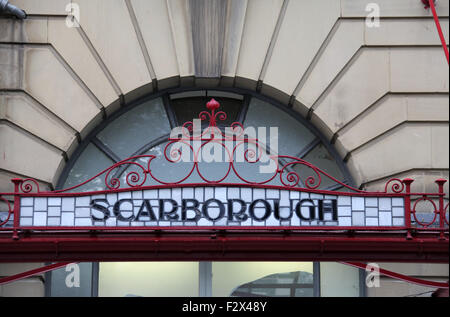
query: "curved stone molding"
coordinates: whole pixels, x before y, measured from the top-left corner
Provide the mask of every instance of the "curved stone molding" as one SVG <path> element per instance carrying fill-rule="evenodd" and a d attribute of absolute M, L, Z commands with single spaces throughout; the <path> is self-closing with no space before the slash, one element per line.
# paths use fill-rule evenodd
<path fill-rule="evenodd" d="M 367 110 L 364 114 L 357 118 L 338 132 L 337 144 L 339 144 L 338 149 L 345 149 L 351 152 L 404 123 L 411 122 L 448 122 L 449 118 L 448 99 L 448 94 L 388 94 L 382 98 L 372 107 Z M 345 151 L 340 154 L 346 156 Z"/>
<path fill-rule="evenodd" d="M 365 22 L 369 0 L 313 1 L 265 0 L 222 0 L 210 5 L 214 12 L 223 12 L 216 34 L 204 36 L 218 36 L 216 58 L 222 66 L 212 75 L 222 77 L 204 81 L 201 77 L 205 74 L 194 67 L 203 63 L 198 40 L 195 45 L 193 24 L 208 22 L 198 14 L 199 21 L 193 21 L 195 9 L 187 0 L 127 1 L 117 0 L 79 0 L 81 28 L 69 28 L 65 25 L 67 0 L 28 1 L 12 0 L 11 3 L 24 9 L 29 16 L 26 20 L 0 19 L 0 88 L 3 98 L 9 98 L 2 110 L 2 120 L 32 137 L 31 141 L 58 149 L 69 157 L 77 144 L 102 118 L 115 112 L 121 104 L 132 101 L 156 88 L 222 86 L 257 90 L 289 106 L 314 123 L 336 147 L 340 154 L 348 160 L 355 177 L 360 183 L 369 183 L 385 175 L 402 173 L 411 168 L 448 168 L 448 153 L 443 152 L 448 114 L 448 71 L 431 15 L 418 0 L 377 1 L 382 8 L 380 28 L 368 28 Z M 428 159 L 411 158 L 414 166 L 393 168 L 394 164 L 372 168 L 360 162 L 364 158 L 390 150 L 387 140 L 404 143 L 403 130 L 418 129 L 427 135 L 426 139 L 413 141 L 440 154 Z M 448 2 L 443 1 L 437 6 L 444 32 L 448 42 Z M 30 121 L 32 117 L 46 125 L 46 130 L 39 129 Z M 23 116 L 20 109 L 26 109 L 30 116 Z M 400 155 L 398 147 L 394 146 L 393 153 Z M 51 177 L 42 177 L 49 182 Z"/>
<path fill-rule="evenodd" d="M 362 184 L 391 175 L 401 174 L 405 171 L 419 168 L 430 169 L 448 169 L 448 148 L 449 138 L 448 134 L 449 130 L 448 123 L 431 124 L 423 123 L 412 123 L 405 124 L 387 133 L 375 141 L 368 144 L 353 152 L 348 163 L 350 169 L 358 184 Z"/>
<path fill-rule="evenodd" d="M 53 183 L 56 181 L 55 177 L 59 172 L 63 166 L 63 158 L 62 153 L 39 140 L 30 136 L 27 134 L 8 125 L 0 124 L 0 152 L 3 154 L 0 160 L 0 169 L 23 175 L 33 176 L 48 183 Z"/>
<path fill-rule="evenodd" d="M 263 67 L 267 51 L 268 51 L 274 30 L 283 4 L 283 0 L 263 0 L 265 4 L 261 5 L 261 0 L 249 0 L 247 10 L 246 19 L 243 32 L 239 60 L 237 66 L 236 77 L 258 81 L 261 72 Z M 256 89 L 256 85 L 249 85 L 248 88 Z"/>
<path fill-rule="evenodd" d="M 39 137 L 64 152 L 72 152 L 71 146 L 75 140 L 75 132 L 60 120 L 40 106 L 37 102 L 24 93 L 20 92 L 0 92 L 0 104 L 2 105 L 0 109 L 0 120 L 8 120 L 21 128 Z"/>
<path fill-rule="evenodd" d="M 176 53 L 170 23 L 169 13 L 166 0 L 146 1 L 148 0 L 132 0 L 131 3 L 135 12 L 138 24 L 144 40 L 157 79 L 164 79 L 179 76 L 180 72 L 178 67 Z"/>
<path fill-rule="evenodd" d="M 275 87 L 289 95 L 292 95 L 298 83 L 310 64 L 318 50 L 339 17 L 339 2 L 334 0 L 314 1 L 296 1 L 294 0 L 289 2 L 286 13 L 282 22 L 280 31 L 269 62 L 266 73 L 263 79 L 264 83 L 270 86 Z"/>
<path fill-rule="evenodd" d="M 380 10 L 381 17 L 422 17 L 433 16 L 429 10 L 424 10 L 424 6 L 421 1 L 409 0 L 398 0 L 394 1 L 388 0 L 377 0 L 376 3 L 384 10 Z M 371 0 L 340 0 L 341 4 L 342 17 L 366 17 L 367 13 L 366 8 L 369 3 L 375 2 Z M 438 15 L 448 17 L 449 7 L 449 3 L 446 1 L 441 1 L 437 9 Z"/>
<path fill-rule="evenodd" d="M 126 94 L 140 87 L 151 83 L 151 78 L 147 67 L 128 11 L 125 2 L 120 0 L 76 0 L 80 8 L 80 24 L 89 39 L 119 85 L 123 93 Z"/>

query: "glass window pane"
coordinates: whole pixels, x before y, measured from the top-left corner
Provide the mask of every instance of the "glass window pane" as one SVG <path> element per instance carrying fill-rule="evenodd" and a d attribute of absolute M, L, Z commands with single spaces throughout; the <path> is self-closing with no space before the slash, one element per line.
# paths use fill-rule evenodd
<path fill-rule="evenodd" d="M 169 123 L 161 99 L 155 99 L 130 110 L 114 121 L 96 136 L 122 158 L 130 157 L 156 134 L 161 135 L 170 131 Z M 280 154 L 296 155 L 300 151 L 315 138 L 310 131 L 294 118 L 276 107 L 253 97 L 245 124 L 245 126 L 266 127 L 274 126 L 279 128 Z M 151 164 L 153 174 L 162 181 L 170 183 L 177 182 L 189 173 L 193 163 L 173 164 L 167 161 L 163 155 L 165 143 L 150 150 L 145 154 L 158 156 Z M 87 162 L 78 162 L 65 186 L 78 184 L 100 170 L 94 167 L 99 164 L 106 169 L 113 163 L 102 154 L 86 157 L 88 150 L 80 159 Z M 263 160 L 255 164 L 243 163 L 235 156 L 235 167 L 238 174 L 249 182 L 264 182 L 272 178 L 275 170 L 269 167 L 268 162 Z M 201 112 L 205 110 L 205 105 L 210 99 L 210 92 L 205 91 L 203 96 L 172 100 L 178 116 L 185 116 L 185 120 L 191 120 Z M 342 173 L 333 159 L 321 144 L 308 154 L 304 159 L 323 169 L 343 181 Z M 224 162 L 211 164 L 203 162 L 199 163 L 200 172 L 209 180 L 213 181 L 222 179 L 226 174 L 229 167 L 225 151 L 222 156 Z M 226 124 L 231 124 L 238 116 L 243 101 L 224 97 L 217 97 L 227 109 L 228 118 Z M 132 165 L 117 170 L 120 174 L 123 189 L 126 185 L 124 169 L 140 173 L 138 166 Z M 223 182 L 230 183 L 244 183 L 232 171 Z M 195 170 L 192 175 L 184 182 L 204 182 Z M 86 165 L 90 169 L 80 176 L 79 165 Z M 327 179 L 323 179 L 321 189 L 334 184 Z M 311 175 L 311 171 L 299 171 L 304 180 Z M 271 185 L 282 185 L 278 176 L 271 181 Z M 141 159 L 137 161 L 145 166 L 148 159 Z M 158 182 L 149 180 L 144 185 L 154 185 Z M 98 184 L 103 190 L 103 180 L 95 180 Z M 260 144 L 264 147 L 267 140 L 260 140 Z M 294 171 L 302 168 L 294 166 Z M 242 152 L 248 149 L 241 146 Z M 99 187 L 91 186 L 91 190 Z M 91 151 L 101 153 L 96 149 Z M 106 164 L 100 164 L 106 159 Z M 97 162 L 92 164 L 89 160 Z"/>
<path fill-rule="evenodd" d="M 191 162 L 182 162 L 172 163 L 165 158 L 164 153 L 166 147 L 168 143 L 164 143 L 147 151 L 144 155 L 153 155 L 157 157 L 152 160 L 150 167 L 153 176 L 162 181 L 168 183 L 174 183 L 179 181 L 186 177 L 192 169 L 193 165 L 193 159 L 192 155 L 190 156 Z M 221 179 L 226 176 L 222 183 L 240 184 L 245 182 L 240 179 L 231 168 L 228 174 L 229 167 L 228 156 L 224 150 L 222 157 L 223 161 L 211 163 L 202 159 L 198 164 L 200 173 L 207 179 L 211 181 L 216 181 Z M 270 164 L 269 160 L 261 162 L 253 163 L 236 161 L 234 166 L 239 176 L 250 182 L 263 182 L 271 179 L 276 172 L 276 169 L 267 168 Z M 142 169 L 132 164 L 126 167 L 126 171 L 121 174 L 120 179 L 122 187 L 126 187 L 126 177 L 130 172 L 134 172 L 143 177 Z M 195 169 L 190 177 L 186 179 L 183 183 L 203 183 L 204 181 Z M 149 158 L 139 158 L 136 162 L 146 168 Z M 143 185 L 147 186 L 160 184 L 149 177 Z M 277 175 L 270 183 L 272 185 L 283 185 Z M 166 151 L 170 157 L 171 148 Z M 187 148 L 187 152 L 192 154 L 191 150 Z M 217 149 L 221 150 L 223 149 L 220 145 Z M 276 167 L 275 162 L 271 166 Z"/>
<path fill-rule="evenodd" d="M 172 106 L 178 120 L 179 125 L 182 126 L 185 122 L 189 122 L 193 120 L 198 118 L 200 113 L 207 110 L 206 105 L 213 97 L 193 97 L 194 98 L 178 99 L 172 100 Z M 226 120 L 222 121 L 218 120 L 218 126 L 229 126 L 233 123 L 237 121 L 239 113 L 241 109 L 242 105 L 242 101 L 240 100 L 221 97 L 214 97 L 220 104 L 222 106 L 216 111 L 221 111 L 225 112 L 227 116 Z M 205 123 L 206 126 L 209 123 Z"/>
<path fill-rule="evenodd" d="M 149 155 L 157 156 L 151 162 L 150 166 L 152 175 L 154 177 L 162 182 L 169 183 L 175 183 L 186 177 L 192 169 L 194 163 L 184 162 L 173 163 L 167 160 L 164 153 L 167 143 L 163 143 L 151 149 L 142 155 Z M 125 172 L 120 175 L 121 188 L 127 187 L 126 177 L 132 172 L 134 172 L 141 177 L 145 176 L 142 169 L 134 164 L 128 166 Z M 143 158 L 139 158 L 136 162 L 139 164 L 146 169 L 150 158 L 145 157 Z M 144 184 L 145 186 L 156 185 L 160 184 L 151 177 L 148 176 Z M 198 177 L 194 170 L 193 176 L 189 178 L 189 182 L 200 182 L 200 177 Z M 168 149 L 168 158 L 170 155 L 170 149 Z M 144 179 L 141 178 L 139 183 Z"/>
<path fill-rule="evenodd" d="M 313 296 L 314 293 L 313 274 L 308 272 L 296 271 L 297 272 L 279 273 L 270 275 L 240 286 L 233 292 L 231 296 L 240 297 L 246 296 L 255 297 L 263 296 L 266 297 L 278 297 Z"/>
<path fill-rule="evenodd" d="M 315 136 L 307 128 L 294 118 L 288 114 L 272 105 L 256 98 L 252 98 L 244 125 L 246 127 L 267 127 L 267 137 L 269 137 L 269 127 L 278 127 L 278 154 L 294 156 L 301 152 L 303 148 L 304 148 L 314 140 Z M 272 145 L 275 140 L 271 140 Z M 263 142 L 265 140 L 259 140 Z"/>
<path fill-rule="evenodd" d="M 285 273 L 273 274 L 257 280 L 252 282 L 252 284 L 290 284 L 295 283 L 297 275 L 299 275 L 295 272 L 288 272 L 290 273 Z"/>
<path fill-rule="evenodd" d="M 212 286 L 212 296 L 217 297 L 242 296 L 290 296 L 291 292 L 291 287 L 302 287 L 297 283 L 304 283 L 299 278 L 295 284 L 291 276 L 298 275 L 298 272 L 311 276 L 310 280 L 312 285 L 313 267 L 313 262 L 213 262 L 212 271 L 213 275 Z M 276 285 L 278 284 L 289 284 L 287 285 Z M 293 281 L 292 283 L 286 280 Z"/>
<path fill-rule="evenodd" d="M 14 224 L 14 215 L 13 213 L 9 214 L 9 212 L 5 211 L 1 211 L 3 209 L 0 209 L 0 219 L 0 223 L 2 223 L 8 219 L 8 222 L 3 225 L 2 228 L 12 228 Z M 2 207 L 1 201 L 0 203 L 0 207 Z M 5 210 L 7 210 L 7 207 L 5 207 Z M 8 218 L 9 215 L 9 220 Z"/>
<path fill-rule="evenodd" d="M 332 155 L 331 155 L 323 144 L 319 144 L 310 152 L 304 158 L 304 160 L 314 165 L 335 178 L 339 181 L 344 182 L 344 176 L 341 171 Z M 310 168 L 304 165 L 297 164 L 293 167 L 294 171 L 299 174 L 302 184 L 305 182 L 308 177 L 314 177 L 316 181 L 318 181 L 317 174 Z M 320 173 L 321 179 L 321 183 L 318 189 L 325 189 L 332 186 L 339 184 L 324 175 Z"/>
<path fill-rule="evenodd" d="M 68 188 L 78 185 L 82 183 L 106 169 L 114 164 L 109 158 L 94 145 L 91 143 L 86 148 L 74 165 L 69 174 L 63 187 Z M 104 175 L 100 175 L 100 176 L 88 183 L 80 187 L 73 190 L 74 192 L 95 191 L 103 190 L 106 188 L 104 180 Z"/>
<path fill-rule="evenodd" d="M 295 291 L 295 297 L 312 297 L 314 296 L 314 292 L 313 288 L 297 288 Z"/>
<path fill-rule="evenodd" d="M 51 278 L 48 282 L 50 283 L 50 297 L 91 297 L 93 294 L 92 290 L 93 290 L 95 279 L 93 275 L 94 263 L 73 263 L 59 269 L 51 271 Z M 73 276 L 75 272 L 79 272 L 79 284 L 76 286 L 71 283 L 67 283 L 68 280 L 74 281 L 76 278 L 68 279 L 68 276 Z"/>
<path fill-rule="evenodd" d="M 181 161 L 174 163 L 168 161 L 164 155 L 164 153 L 167 143 L 163 143 L 146 152 L 144 155 L 152 155 L 157 156 L 151 162 L 150 166 L 152 174 L 154 177 L 162 182 L 169 183 L 176 183 L 188 176 L 194 165 L 192 156 L 190 157 L 191 161 L 185 162 Z M 229 164 L 224 162 L 222 163 L 199 163 L 199 171 L 210 180 L 218 180 L 224 177 L 227 172 Z M 136 172 L 138 175 L 143 176 L 142 169 L 133 164 L 129 166 L 125 172 L 120 176 L 122 186 L 125 186 L 127 175 L 131 172 Z M 203 183 L 204 181 L 200 176 L 196 169 L 195 169 L 190 176 L 183 183 Z M 161 184 L 150 177 L 148 177 L 144 185 L 147 186 Z M 141 158 L 135 161 L 145 167 L 148 165 L 149 158 Z M 229 178 L 227 178 L 227 182 L 239 182 L 237 177 L 233 177 L 231 172 Z M 168 156 L 170 156 L 171 148 L 169 147 L 167 151 Z"/>
<path fill-rule="evenodd" d="M 324 262 L 325 263 L 320 263 L 321 297 L 359 297 L 360 290 L 359 289 L 359 269 L 338 263 Z"/>
<path fill-rule="evenodd" d="M 170 133 L 170 125 L 163 104 L 162 99 L 158 98 L 144 103 L 123 114 L 104 129 L 96 136 L 100 140 L 122 159 L 128 158 L 146 144 L 155 139 L 163 135 Z"/>
<path fill-rule="evenodd" d="M 131 262 L 122 262 L 118 263 L 100 263 L 99 282 L 99 297 L 132 297 L 136 296 L 151 297 L 198 297 L 199 285 L 199 266 L 198 262 L 145 262 L 141 263 Z"/>
<path fill-rule="evenodd" d="M 290 288 L 254 288 L 249 292 L 249 296 L 256 295 L 258 295 L 266 297 L 290 297 L 291 293 Z"/>

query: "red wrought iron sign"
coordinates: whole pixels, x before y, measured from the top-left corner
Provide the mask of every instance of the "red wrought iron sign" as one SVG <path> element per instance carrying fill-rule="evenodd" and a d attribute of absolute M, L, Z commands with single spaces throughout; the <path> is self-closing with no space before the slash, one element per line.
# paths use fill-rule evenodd
<path fill-rule="evenodd" d="M 418 193 L 411 190 L 413 179 L 390 179 L 382 192 L 367 192 L 350 186 L 310 163 L 295 157 L 274 154 L 256 138 L 249 137 L 240 123 L 234 123 L 224 132 L 219 127 L 220 122 L 226 120 L 226 113 L 219 111 L 220 104 L 213 99 L 199 118 L 204 130 L 195 122 L 188 122 L 170 137 L 161 155 L 140 155 L 123 160 L 102 171 L 79 185 L 56 191 L 41 191 L 38 182 L 32 179 L 12 179 L 16 190 L 12 193 L 0 193 L 0 199 L 7 207 L 7 216 L 0 221 L 0 254 L 6 254 L 0 261 L 19 259 L 14 252 L 26 252 L 26 259 L 80 260 L 121 259 L 129 251 L 128 259 L 147 259 L 158 253 L 173 252 L 165 258 L 225 259 L 227 253 L 233 254 L 226 259 L 244 259 L 252 256 L 252 250 L 261 259 L 273 258 L 326 260 L 349 259 L 412 260 L 448 262 L 448 205 L 445 198 L 443 178 L 436 180 L 437 191 L 433 193 Z M 203 155 L 220 149 L 221 163 L 211 164 Z M 343 190 L 337 191 L 323 189 L 323 183 L 338 184 Z M 425 219 L 418 211 L 424 204 L 428 204 L 429 216 Z M 34 257 L 30 245 L 38 248 L 43 255 Z M 93 187 L 101 189 L 93 191 L 84 189 Z"/>

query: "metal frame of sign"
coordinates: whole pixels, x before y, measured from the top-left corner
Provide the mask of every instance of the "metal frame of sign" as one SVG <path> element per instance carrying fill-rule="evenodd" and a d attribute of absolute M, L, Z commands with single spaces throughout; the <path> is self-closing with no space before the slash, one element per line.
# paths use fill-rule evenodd
<path fill-rule="evenodd" d="M 444 184 L 448 181 L 441 179 L 436 180 L 438 190 L 434 193 L 417 193 L 411 191 L 412 179 L 390 179 L 382 192 L 368 192 L 347 185 L 315 166 L 301 159 L 290 156 L 269 155 L 257 140 L 244 137 L 244 127 L 238 122 L 231 125 L 232 135 L 224 133 L 217 127 L 217 121 L 226 120 L 226 113 L 217 110 L 221 106 L 213 99 L 207 105 L 208 111 L 200 113 L 200 120 L 209 122 L 208 127 L 199 135 L 195 135 L 193 122 L 186 123 L 182 128 L 182 137 L 170 138 L 163 157 L 170 165 L 180 161 L 182 152 L 170 146 L 183 143 L 193 157 L 191 169 L 176 182 L 163 180 L 155 176 L 150 164 L 158 157 L 151 155 L 135 156 L 119 162 L 78 185 L 67 189 L 48 192 L 40 191 L 38 181 L 31 179 L 12 179 L 15 189 L 13 193 L 0 193 L 0 199 L 8 208 L 8 217 L 0 222 L 0 262 L 61 261 L 109 261 L 180 260 L 203 261 L 250 260 L 281 261 L 362 261 L 429 262 L 448 262 L 449 247 L 448 232 L 448 206 L 445 202 Z M 332 225 L 262 226 L 148 226 L 34 226 L 21 224 L 21 203 L 24 198 L 52 198 L 81 197 L 150 190 L 188 188 L 246 188 L 281 191 L 338 197 L 389 199 L 402 200 L 403 213 L 401 225 L 381 226 Z M 228 165 L 223 177 L 213 180 L 202 173 L 198 159 L 199 151 L 214 143 L 224 148 Z M 250 180 L 240 174 L 234 157 L 238 147 L 253 144 L 244 151 L 245 164 L 257 164 L 265 152 L 276 165 L 273 175 L 262 181 Z M 107 190 L 91 192 L 72 192 L 102 176 Z M 425 222 L 417 216 L 418 205 L 426 202 L 431 205 L 432 221 Z M 346 192 L 319 189 L 325 178 L 345 188 Z M 125 177 L 124 185 L 113 172 L 128 166 L 135 167 Z M 309 170 L 308 176 L 302 179 L 292 166 L 300 166 Z M 202 179 L 202 183 L 187 183 L 194 173 Z M 240 179 L 241 183 L 225 183 L 230 174 Z M 281 168 L 278 164 L 280 159 L 287 163 Z M 233 149 L 226 147 L 227 142 L 233 142 Z M 157 185 L 146 186 L 148 179 Z M 195 149 L 191 142 L 197 142 L 200 146 Z M 12 227 L 7 225 L 13 217 Z"/>

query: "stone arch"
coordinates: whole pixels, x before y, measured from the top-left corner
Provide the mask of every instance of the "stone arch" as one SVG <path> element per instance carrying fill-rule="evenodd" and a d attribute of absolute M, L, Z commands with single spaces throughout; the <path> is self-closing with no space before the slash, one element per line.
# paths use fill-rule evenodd
<path fill-rule="evenodd" d="M 232 86 L 257 91 L 291 107 L 314 124 L 333 143 L 348 165 L 357 184 L 379 190 L 383 181 L 392 176 L 412 176 L 431 186 L 435 176 L 448 178 L 448 72 L 433 25 L 432 17 L 419 3 L 402 0 L 396 6 L 382 12 L 382 27 L 376 31 L 365 26 L 365 1 L 357 3 L 351 0 L 311 2 L 305 1 L 269 0 L 262 7 L 260 0 L 236 1 L 210 1 L 209 12 L 222 12 L 221 19 L 196 21 L 203 8 L 190 6 L 189 1 L 169 0 L 147 1 L 139 0 L 123 1 L 119 0 L 77 1 L 81 9 L 80 28 L 66 28 L 66 1 L 44 0 L 38 2 L 16 0 L 11 2 L 25 10 L 29 16 L 25 21 L 0 19 L 2 64 L 9 66 L 0 70 L 0 86 L 2 103 L 0 145 L 5 157 L 0 167 L 2 188 L 10 190 L 9 177 L 36 177 L 48 186 L 54 184 L 59 172 L 80 141 L 105 117 L 115 112 L 120 106 L 151 92 L 179 86 L 186 87 Z M 448 3 L 443 3 L 439 8 L 444 28 L 448 28 Z M 199 31 L 204 26 L 214 31 L 209 37 Z M 210 44 L 215 45 L 216 51 L 204 50 Z M 107 8 L 109 14 L 98 15 Z M 35 156 L 35 161 L 30 163 L 29 158 Z M 206 41 L 197 41 L 201 35 Z"/>

